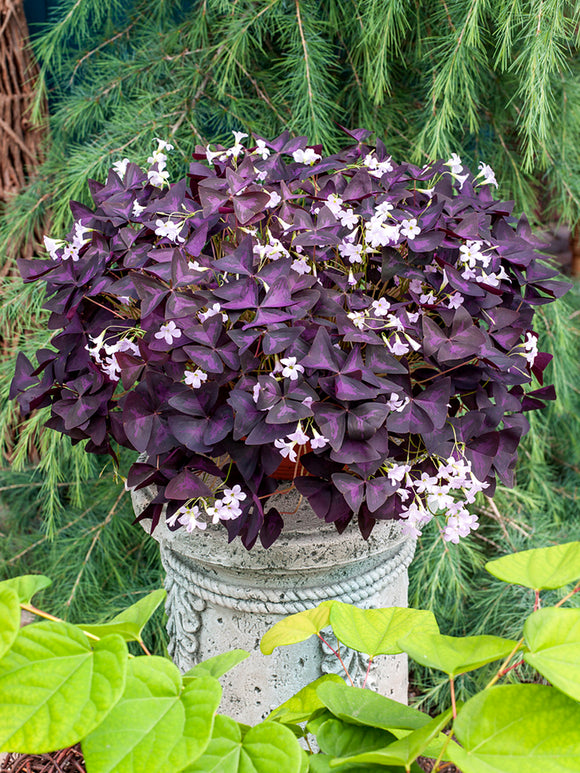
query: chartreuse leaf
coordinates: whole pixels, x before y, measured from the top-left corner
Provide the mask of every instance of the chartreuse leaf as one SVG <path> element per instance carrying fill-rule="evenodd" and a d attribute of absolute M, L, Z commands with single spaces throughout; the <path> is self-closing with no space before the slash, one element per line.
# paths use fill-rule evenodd
<path fill-rule="evenodd" d="M 21 629 L 11 649 L 0 662 L 0 751 L 42 753 L 74 745 L 102 721 L 119 699 L 124 689 L 127 664 L 127 646 L 120 636 L 110 636 L 91 644 L 85 635 L 76 627 L 62 622 L 41 622 Z"/>
<path fill-rule="evenodd" d="M 335 758 L 321 754 L 310 757 L 310 762 L 309 773 L 335 773 L 339 771 L 342 773 L 403 773 L 403 769 L 399 766 L 395 767 L 389 766 L 361 764 L 354 763 L 345 765 L 338 768 L 335 765 Z M 411 773 L 423 773 L 423 771 L 414 763 L 411 767 Z"/>
<path fill-rule="evenodd" d="M 183 676 L 183 682 L 186 684 L 193 679 L 202 676 L 210 676 L 216 678 L 221 677 L 250 656 L 250 653 L 242 649 L 235 649 L 207 659 L 196 665 L 185 674 Z"/>
<path fill-rule="evenodd" d="M 361 763 L 383 765 L 401 765 L 407 768 L 421 755 L 449 722 L 452 715 L 452 708 L 431 720 L 423 727 L 398 740 L 397 740 L 384 747 L 342 756 L 333 762 L 340 767 L 351 763 Z M 447 740 L 443 735 L 441 741 Z"/>
<path fill-rule="evenodd" d="M 361 609 L 355 606 L 335 601 L 330 610 L 330 622 L 334 633 L 341 642 L 352 649 L 366 654 L 373 658 L 378 655 L 397 654 L 402 652 L 396 641 L 412 631 L 417 632 L 439 633 L 439 629 L 433 613 L 429 611 L 394 607 L 378 609 Z"/>
<path fill-rule="evenodd" d="M 121 636 L 127 641 L 140 641 L 143 628 L 166 596 L 166 591 L 159 588 L 124 610 L 107 623 L 97 624 L 79 625 L 82 630 L 99 637 L 115 633 Z"/>
<path fill-rule="evenodd" d="M 580 771 L 580 705 L 552 687 L 526 684 L 501 686 L 482 691 L 466 702 L 459 712 L 454 724 L 454 733 L 464 748 L 454 745 L 448 749 L 450 759 L 465 773 L 558 773 Z"/>
<path fill-rule="evenodd" d="M 394 736 L 386 731 L 374 728 L 357 725 L 353 725 L 331 717 L 322 724 L 317 734 L 317 741 L 324 755 L 318 755 L 319 762 L 314 763 L 315 757 L 311 758 L 311 770 L 327 773 L 335 769 L 333 765 L 336 758 L 348 754 L 352 755 L 379 748 L 394 740 Z M 372 765 L 365 765 L 354 764 L 341 767 L 342 771 L 358 771 L 358 773 L 385 773 L 385 768 Z"/>
<path fill-rule="evenodd" d="M 275 624 L 262 638 L 260 648 L 263 654 L 270 655 L 276 647 L 298 643 L 306 640 L 317 633 L 329 624 L 330 607 L 337 602 L 331 600 L 323 602 L 316 607 L 289 616 Z"/>
<path fill-rule="evenodd" d="M 365 725 L 386 730 L 399 728 L 414 730 L 424 726 L 430 721 L 428 716 L 417 710 L 366 689 L 358 688 L 336 683 L 326 682 L 317 687 L 317 692 L 324 705 L 334 716 L 352 724 Z"/>
<path fill-rule="evenodd" d="M 517 584 L 537 590 L 560 588 L 580 579 L 580 541 L 547 547 L 517 552 L 489 562 L 485 566 L 486 570 L 499 579 L 509 583 Z"/>
<path fill-rule="evenodd" d="M 150 769 L 153 761 L 156 773 L 173 773 L 180 770 L 200 756 L 206 748 L 211 736 L 214 717 L 221 698 L 221 688 L 218 681 L 210 677 L 197 678 L 184 688 L 178 668 L 165 658 L 153 656 L 135 658 L 128 663 L 126 688 L 120 700 L 101 724 L 82 741 L 82 748 L 88 768 L 93 773 L 141 773 Z"/>
<path fill-rule="evenodd" d="M 0 658 L 9 650 L 16 638 L 20 628 L 21 612 L 19 600 L 17 593 L 13 588 L 0 586 Z"/>
<path fill-rule="evenodd" d="M 275 773 L 304 773 L 304 753 L 292 732 L 281 724 L 266 721 L 251 728 L 243 735 L 240 726 L 230 718 L 219 715 L 216 718 L 211 740 L 204 754 L 191 765 L 187 767 L 183 773 Z"/>
<path fill-rule="evenodd" d="M 268 721 L 277 721 L 283 724 L 294 724 L 309 720 L 313 713 L 324 707 L 324 705 L 317 693 L 318 686 L 326 682 L 332 682 L 344 684 L 343 680 L 340 676 L 330 673 L 322 676 L 307 685 L 289 699 L 273 710 L 268 717 Z"/>
<path fill-rule="evenodd" d="M 517 647 L 518 642 L 494 636 L 455 637 L 418 632 L 410 635 L 399 641 L 402 650 L 408 653 L 411 658 L 422 665 L 443 671 L 453 677 L 478 668 L 488 663 L 504 658 Z"/>
<path fill-rule="evenodd" d="M 541 609 L 533 613 L 526 621 L 524 628 L 525 641 L 530 650 L 524 655 L 524 659 L 535 668 L 556 687 L 571 697 L 580 701 L 580 609 L 565 609 L 553 607 Z"/>
<path fill-rule="evenodd" d="M 395 736 L 390 732 L 377 728 L 351 724 L 333 717 L 324 722 L 317 733 L 317 741 L 320 748 L 325 754 L 335 757 L 340 757 L 367 752 L 386 746 L 396 740 Z"/>
<path fill-rule="evenodd" d="M 21 604 L 30 604 L 32 597 L 39 591 L 51 585 L 52 581 L 48 577 L 41 575 L 24 575 L 9 579 L 0 583 L 0 588 L 9 587 L 15 591 Z"/>

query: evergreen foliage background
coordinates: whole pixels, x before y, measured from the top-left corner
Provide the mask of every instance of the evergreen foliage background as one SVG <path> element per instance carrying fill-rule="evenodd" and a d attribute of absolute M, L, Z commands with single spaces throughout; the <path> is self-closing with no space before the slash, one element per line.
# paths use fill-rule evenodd
<path fill-rule="evenodd" d="M 174 143 L 172 176 L 185 172 L 194 143 L 229 142 L 234 128 L 272 138 L 285 127 L 333 150 L 348 141 L 337 124 L 368 127 L 384 139 L 395 160 L 420 162 L 457 152 L 474 168 L 482 161 L 495 168 L 502 198 L 511 198 L 538 223 L 561 219 L 574 226 L 580 221 L 580 2 L 553 0 L 271 0 L 59 0 L 52 22 L 34 44 L 42 71 L 37 106 L 47 94 L 51 105 L 50 142 L 39 176 L 0 213 L 0 263 L 12 265 L 21 245 L 41 226 L 53 237 L 64 235 L 70 225 L 69 198 L 88 202 L 87 177 L 103 179 L 112 163 L 126 156 L 144 165 L 157 135 Z M 0 359 L 0 440 L 2 454 L 13 466 L 0 471 L 0 495 L 7 506 L 0 523 L 0 574 L 42 570 L 56 580 L 43 601 L 57 614 L 80 621 L 99 614 L 104 619 L 162 582 L 156 546 L 131 525 L 130 504 L 125 494 L 110 514 L 121 492 L 106 461 L 86 454 L 56 433 L 40 431 L 47 416 L 42 410 L 23 426 L 7 396 L 16 350 L 31 354 L 50 338 L 38 286 L 25 286 L 13 272 L 1 286 L 0 317 L 4 354 Z M 580 405 L 578 382 L 580 300 L 577 294 L 541 313 L 545 348 L 556 356 L 546 378 L 556 383 L 559 399 L 544 412 L 531 415 L 532 431 L 522 446 L 517 488 L 496 493 L 494 511 L 485 499 L 480 504 L 492 514 L 475 537 L 459 546 L 445 546 L 436 531 L 427 529 L 411 568 L 411 605 L 434 608 L 446 634 L 489 632 L 511 636 L 529 597 L 492 581 L 482 570 L 485 559 L 506 551 L 579 539 Z M 418 671 L 417 682 L 435 704 L 447 687 L 425 681 Z M 151 647 L 164 647 L 160 630 Z M 464 689 L 480 675 L 464 678 Z"/>

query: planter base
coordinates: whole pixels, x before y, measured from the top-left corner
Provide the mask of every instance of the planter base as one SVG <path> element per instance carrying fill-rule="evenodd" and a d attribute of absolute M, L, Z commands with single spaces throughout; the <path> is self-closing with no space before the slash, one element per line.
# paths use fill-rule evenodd
<path fill-rule="evenodd" d="M 321 523 L 296 492 L 279 495 L 275 504 L 281 512 L 295 512 L 285 518 L 287 525 L 281 537 L 266 551 L 258 544 L 249 552 L 237 541 L 228 545 L 225 529 L 220 526 L 191 534 L 182 531 L 170 533 L 162 523 L 152 536 L 160 543 L 161 555 L 166 574 L 169 652 L 182 673 L 204 659 L 238 647 L 249 651 L 252 655 L 223 679 L 224 693 L 221 710 L 236 719 L 251 724 L 261 721 L 273 709 L 311 681 L 328 672 L 345 675 L 336 657 L 315 636 L 306 642 L 276 649 L 271 656 L 263 656 L 259 649 L 260 639 L 271 626 L 288 615 L 315 606 L 325 599 L 336 599 L 363 607 L 407 606 L 407 568 L 414 554 L 415 541 L 401 535 L 399 523 L 378 522 L 368 542 L 364 541 L 355 526 L 339 535 L 333 526 Z M 407 703 L 407 661 L 405 655 L 379 657 L 373 665 L 367 684 L 385 696 Z M 356 684 L 362 685 L 367 663 L 367 658 L 341 646 L 341 654 Z M 146 491 L 133 494 L 136 512 L 142 510 L 148 500 Z M 323 633 L 335 648 L 337 643 Z"/>

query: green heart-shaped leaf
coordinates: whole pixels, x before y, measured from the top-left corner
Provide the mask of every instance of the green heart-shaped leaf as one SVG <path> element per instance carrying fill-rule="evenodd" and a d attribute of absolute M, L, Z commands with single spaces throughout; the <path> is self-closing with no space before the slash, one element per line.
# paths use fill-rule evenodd
<path fill-rule="evenodd" d="M 196 665 L 182 676 L 185 685 L 192 679 L 202 676 L 210 676 L 216 678 L 221 677 L 250 656 L 250 653 L 242 649 L 235 649 L 205 660 Z"/>
<path fill-rule="evenodd" d="M 335 601 L 330 612 L 330 622 L 335 635 L 345 646 L 373 657 L 383 654 L 398 654 L 402 652 L 397 643 L 402 638 L 412 631 L 422 631 L 430 633 L 438 633 L 439 629 L 433 613 L 429 611 L 394 607 L 379 609 L 361 609 L 355 606 Z"/>
<path fill-rule="evenodd" d="M 449 723 L 452 713 L 452 708 L 431 720 L 423 727 L 383 747 L 347 755 L 336 755 L 342 758 L 335 760 L 335 764 L 342 766 L 343 764 L 362 763 L 382 765 L 402 765 L 408 768 L 430 745 L 438 737 L 445 726 Z M 442 735 L 440 740 L 439 747 L 446 741 L 446 737 Z"/>
<path fill-rule="evenodd" d="M 21 629 L 11 649 L 0 662 L 0 751 L 42 753 L 70 746 L 76 743 L 101 722 L 119 699 L 124 689 L 127 664 L 127 646 L 119 636 L 111 636 L 92 644 L 77 627 L 61 622 L 41 622 Z"/>
<path fill-rule="evenodd" d="M 496 577 L 506 582 L 525 586 L 536 590 L 560 588 L 580 579 L 580 542 L 572 542 L 548 547 L 517 552 L 489 562 L 485 566 L 486 570 Z"/>
<path fill-rule="evenodd" d="M 10 587 L 2 587 L 0 584 L 0 658 L 10 649 L 16 638 L 20 628 L 21 612 L 18 595 L 14 589 Z"/>
<path fill-rule="evenodd" d="M 48 577 L 41 575 L 24 575 L 0 582 L 0 588 L 9 587 L 15 591 L 21 604 L 30 604 L 32 597 L 39 591 L 51 585 L 52 581 Z"/>
<path fill-rule="evenodd" d="M 197 678 L 184 688 L 179 670 L 165 658 L 152 656 L 135 658 L 129 662 L 126 687 L 122 697 L 104 721 L 82 741 L 82 748 L 88 769 L 97 773 L 141 773 L 150 769 L 153 760 L 156 773 L 173 773 L 180 770 L 200 756 L 207 746 L 211 736 L 214 717 L 221 698 L 221 688 L 218 681 L 210 677 Z"/>
<path fill-rule="evenodd" d="M 260 648 L 263 654 L 270 655 L 276 647 L 298 643 L 306 640 L 317 633 L 329 624 L 330 607 L 337 602 L 331 601 L 324 601 L 316 607 L 289 616 L 275 624 L 262 638 Z"/>
<path fill-rule="evenodd" d="M 269 721 L 277 721 L 283 724 L 294 724 L 309 720 L 313 713 L 324 707 L 324 705 L 317 693 L 318 686 L 326 682 L 332 682 L 344 684 L 343 680 L 339 675 L 332 674 L 325 674 L 314 681 L 310 683 L 289 699 L 272 711 L 268 718 Z"/>
<path fill-rule="evenodd" d="M 552 607 L 541 609 L 533 613 L 526 621 L 524 628 L 525 641 L 531 652 L 524 654 L 524 659 L 535 668 L 555 686 L 571 697 L 580 701 L 580 609 L 565 609 Z"/>
<path fill-rule="evenodd" d="M 304 754 L 292 732 L 284 726 L 274 722 L 264 722 L 248 730 L 243 737 L 240 727 L 233 719 L 217 715 L 211 740 L 204 754 L 182 773 L 278 773 L 301 773 L 304 769 Z"/>
<path fill-rule="evenodd" d="M 415 730 L 427 724 L 431 720 L 428 716 L 417 710 L 373 692 L 369 690 L 336 683 L 326 682 L 317 687 L 317 692 L 324 705 L 335 717 L 354 724 L 364 725 L 388 730 L 398 728 Z"/>
<path fill-rule="evenodd" d="M 454 733 L 463 747 L 449 746 L 449 756 L 452 761 L 466 773 L 562 773 L 580 770 L 580 705 L 552 687 L 526 684 L 501 686 L 482 691 L 463 705 L 454 724 Z"/>
<path fill-rule="evenodd" d="M 120 635 L 127 641 L 141 641 L 142 631 L 148 621 L 166 596 L 165 590 L 159 589 L 152 592 L 120 613 L 107 623 L 79 625 L 82 630 L 100 638 L 113 633 Z"/>
<path fill-rule="evenodd" d="M 414 633 L 399 641 L 402 650 L 408 653 L 411 658 L 422 665 L 443 671 L 452 677 L 471 671 L 491 662 L 504 658 L 517 647 L 518 642 L 493 636 L 453 637 L 437 634 L 419 633 Z"/>
<path fill-rule="evenodd" d="M 316 736 L 319 747 L 324 753 L 333 757 L 345 757 L 369 752 L 386 746 L 396 740 L 395 736 L 387 731 L 377 728 L 351 724 L 336 718 L 332 718 L 323 723 Z"/>

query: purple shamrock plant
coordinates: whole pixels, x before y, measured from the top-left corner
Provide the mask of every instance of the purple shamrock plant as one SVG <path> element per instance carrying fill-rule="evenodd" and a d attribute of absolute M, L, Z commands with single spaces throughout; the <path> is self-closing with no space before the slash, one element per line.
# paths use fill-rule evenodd
<path fill-rule="evenodd" d="M 236 132 L 233 147 L 197 148 L 187 177 L 171 185 L 165 165 L 171 145 L 159 139 L 147 172 L 125 159 L 114 164 L 105 184 L 88 181 L 96 209 L 70 202 L 75 224 L 66 241 L 45 239 L 50 258 L 20 261 L 24 281 L 45 281 L 53 348 L 37 351 L 37 367 L 20 354 L 12 389 L 25 415 L 42 406 L 51 405 L 50 427 L 86 444 L 86 451 L 114 457 L 117 443 L 142 454 L 128 472 L 128 487 L 157 486 L 157 494 L 142 516 L 157 524 L 163 512 L 169 528 L 204 529 L 209 521 L 225 523 L 231 541 L 238 535 L 249 550 L 259 538 L 267 548 L 282 532 L 283 518 L 267 501 L 279 486 L 274 476 L 282 458 L 297 463 L 294 484 L 318 516 L 343 531 L 355 516 L 365 539 L 378 519 L 403 519 L 407 531 L 418 536 L 423 525 L 437 515 L 444 538 L 455 543 L 478 525 L 466 507 L 481 490 L 492 496 L 497 480 L 512 486 L 519 441 L 529 427 L 523 413 L 555 398 L 553 386 L 542 386 L 542 374 L 551 357 L 538 351 L 532 320 L 534 306 L 552 301 L 568 288 L 542 259 L 526 218 L 511 217 L 512 204 L 493 199 L 494 174 L 484 163 L 476 176 L 456 157 L 421 167 L 393 162 L 381 141 L 370 145 L 368 131 L 347 132 L 356 144 L 330 157 L 288 133 L 244 147 L 245 134 Z M 526 392 L 534 374 L 540 386 Z"/>

